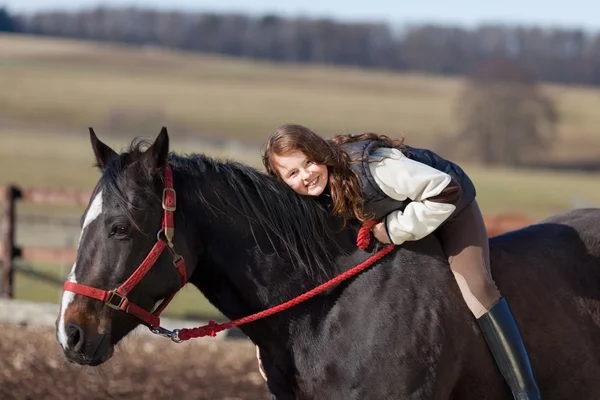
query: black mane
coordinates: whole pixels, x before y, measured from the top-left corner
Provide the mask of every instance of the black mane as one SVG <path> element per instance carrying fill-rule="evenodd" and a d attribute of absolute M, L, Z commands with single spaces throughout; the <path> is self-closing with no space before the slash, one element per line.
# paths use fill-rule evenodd
<path fill-rule="evenodd" d="M 229 216 L 235 210 L 247 219 L 251 226 L 258 224 L 263 229 L 274 248 L 278 248 L 274 242 L 279 241 L 294 264 L 313 276 L 317 274 L 326 277 L 332 275 L 333 250 L 342 251 L 334 239 L 336 228 L 340 228 L 340 219 L 330 217 L 327 210 L 314 198 L 301 196 L 273 177 L 241 163 L 227 160 L 217 160 L 202 154 L 180 155 L 170 152 L 169 161 L 173 169 L 175 182 L 181 181 L 181 175 L 188 177 L 184 183 L 188 198 L 192 195 L 212 212 L 220 212 Z M 107 164 L 100 182 L 104 189 L 125 210 L 130 210 L 133 206 L 125 193 L 142 194 L 145 199 L 159 200 L 154 187 L 147 183 L 152 182 L 150 170 L 143 165 L 141 157 L 148 142 L 141 140 L 134 140 L 126 151 Z M 210 190 L 220 201 L 216 204 L 209 202 L 205 193 Z M 118 179 L 124 171 L 133 178 L 126 180 L 128 187 L 121 187 L 123 180 Z M 209 179 L 217 180 L 223 184 L 217 185 Z M 217 190 L 224 185 L 228 190 Z"/>

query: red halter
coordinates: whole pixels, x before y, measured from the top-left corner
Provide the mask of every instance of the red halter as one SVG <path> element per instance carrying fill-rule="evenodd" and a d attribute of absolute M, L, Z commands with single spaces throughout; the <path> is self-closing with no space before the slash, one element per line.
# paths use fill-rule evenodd
<path fill-rule="evenodd" d="M 166 247 L 173 257 L 173 263 L 181 278 L 181 287 L 187 282 L 185 259 L 174 251 L 172 240 L 174 235 L 174 213 L 176 209 L 176 193 L 173 187 L 173 175 L 171 167 L 167 164 L 165 170 L 165 188 L 163 189 L 162 204 L 164 211 L 164 216 L 161 229 L 157 235 L 157 241 L 145 259 L 131 276 L 118 288 L 108 291 L 69 281 L 64 282 L 64 290 L 89 297 L 100 301 L 110 308 L 123 311 L 136 317 L 145 322 L 154 333 L 163 334 L 166 330 L 160 327 L 160 314 L 174 297 L 175 293 L 162 301 L 158 308 L 152 313 L 127 300 L 127 296 L 130 292 L 142 279 L 156 262 Z"/>

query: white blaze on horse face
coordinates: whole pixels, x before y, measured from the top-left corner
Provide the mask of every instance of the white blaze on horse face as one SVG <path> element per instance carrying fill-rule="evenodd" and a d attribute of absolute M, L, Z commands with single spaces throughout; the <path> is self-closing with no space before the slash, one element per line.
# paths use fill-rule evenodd
<path fill-rule="evenodd" d="M 74 300 L 75 294 L 68 291 L 64 291 L 61 304 L 61 310 L 58 334 L 58 339 L 63 348 L 67 350 L 68 343 L 65 324 L 65 314 L 68 307 L 73 300 Z M 91 222 L 98 218 L 102 211 L 102 191 L 99 191 L 91 203 L 85 218 L 80 234 L 78 245 L 79 246 L 85 231 Z M 70 281 L 76 283 L 75 275 L 76 263 L 74 263 L 71 271 L 67 278 Z"/>

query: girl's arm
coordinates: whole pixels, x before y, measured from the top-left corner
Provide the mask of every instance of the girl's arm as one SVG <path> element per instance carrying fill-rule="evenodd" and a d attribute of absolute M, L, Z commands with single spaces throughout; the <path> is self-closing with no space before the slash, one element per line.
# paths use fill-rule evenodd
<path fill-rule="evenodd" d="M 461 194 L 460 185 L 447 174 L 425 164 L 410 159 L 396 149 L 380 148 L 371 157 L 377 161 L 369 163 L 371 172 L 376 182 L 387 195 L 398 200 L 412 200 L 403 211 L 398 210 L 387 215 L 385 222 L 386 228 L 392 242 L 396 244 L 400 244 L 408 240 L 418 240 L 428 235 L 438 228 L 454 211 Z"/>

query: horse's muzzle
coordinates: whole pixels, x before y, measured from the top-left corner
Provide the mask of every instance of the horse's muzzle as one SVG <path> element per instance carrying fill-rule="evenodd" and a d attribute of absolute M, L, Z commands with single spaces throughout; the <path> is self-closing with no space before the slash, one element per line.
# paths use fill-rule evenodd
<path fill-rule="evenodd" d="M 91 335 L 86 335 L 84 330 L 80 326 L 73 324 L 69 324 L 66 329 L 68 337 L 67 346 L 62 348 L 67 361 L 81 365 L 92 366 L 97 366 L 107 361 L 113 355 L 114 349 L 110 341 L 110 335 L 98 333 Z"/>

